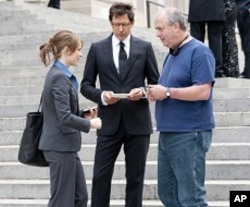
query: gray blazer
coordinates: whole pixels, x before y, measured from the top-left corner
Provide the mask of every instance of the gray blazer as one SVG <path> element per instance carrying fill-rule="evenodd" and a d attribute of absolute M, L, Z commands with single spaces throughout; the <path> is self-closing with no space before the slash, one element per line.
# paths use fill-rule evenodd
<path fill-rule="evenodd" d="M 90 121 L 79 116 L 78 94 L 76 90 L 68 77 L 57 67 L 53 66 L 48 73 L 45 80 L 43 93 L 42 106 L 43 113 L 44 119 L 43 124 L 42 133 L 39 144 L 39 149 L 44 150 L 60 151 L 69 152 L 75 152 L 80 150 L 81 146 L 81 135 L 80 131 L 88 132 L 90 128 Z"/>

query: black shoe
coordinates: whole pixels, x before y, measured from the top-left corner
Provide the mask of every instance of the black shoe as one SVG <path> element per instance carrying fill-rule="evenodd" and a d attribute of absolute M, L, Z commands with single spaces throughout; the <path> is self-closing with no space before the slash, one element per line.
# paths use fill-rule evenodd
<path fill-rule="evenodd" d="M 215 75 L 216 78 L 225 77 L 225 76 L 222 70 L 216 70 Z"/>
<path fill-rule="evenodd" d="M 239 78 L 246 78 L 245 73 L 243 71 L 241 74 L 240 72 Z"/>
<path fill-rule="evenodd" d="M 240 77 L 240 73 L 238 71 L 236 72 L 237 71 L 232 72 L 232 71 L 228 73 L 227 72 L 226 77 L 239 78 Z"/>

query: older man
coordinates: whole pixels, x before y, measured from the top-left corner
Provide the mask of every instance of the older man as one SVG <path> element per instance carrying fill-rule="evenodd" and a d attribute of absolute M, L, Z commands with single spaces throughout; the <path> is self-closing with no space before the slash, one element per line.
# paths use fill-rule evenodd
<path fill-rule="evenodd" d="M 210 49 L 203 43 L 193 38 L 188 34 L 184 16 L 181 11 L 174 8 L 165 8 L 156 15 L 155 22 L 155 27 L 157 35 L 161 40 L 164 46 L 170 48 L 170 52 L 166 58 L 164 63 L 162 72 L 157 85 L 149 85 L 148 94 L 148 98 L 156 102 L 155 110 L 156 117 L 157 129 L 160 133 L 158 147 L 158 190 L 159 196 L 164 206 L 175 207 L 207 207 L 205 184 L 205 157 L 211 143 L 212 137 L 212 129 L 215 127 L 213 114 L 212 95 L 212 91 L 214 79 L 215 63 L 214 57 Z"/>

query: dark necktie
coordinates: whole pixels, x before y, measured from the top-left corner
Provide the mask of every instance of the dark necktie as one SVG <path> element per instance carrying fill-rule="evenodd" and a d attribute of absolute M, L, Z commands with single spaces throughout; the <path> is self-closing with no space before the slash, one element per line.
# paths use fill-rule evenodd
<path fill-rule="evenodd" d="M 121 74 L 124 70 L 124 66 L 127 60 L 127 56 L 126 52 L 124 48 L 125 45 L 122 41 L 118 44 L 120 44 L 119 59 L 119 73 Z"/>

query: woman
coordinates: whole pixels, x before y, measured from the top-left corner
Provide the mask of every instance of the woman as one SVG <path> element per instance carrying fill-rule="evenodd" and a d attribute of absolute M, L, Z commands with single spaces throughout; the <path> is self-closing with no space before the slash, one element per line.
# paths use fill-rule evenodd
<path fill-rule="evenodd" d="M 236 1 L 234 0 L 224 0 L 225 9 L 226 21 L 223 28 L 222 33 L 223 56 L 223 65 L 222 67 L 224 71 L 224 75 L 227 77 L 232 77 L 237 78 L 239 75 L 238 53 L 238 49 L 236 39 L 235 29 L 237 12 Z"/>
<path fill-rule="evenodd" d="M 102 124 L 100 118 L 96 117 L 97 111 L 92 108 L 88 114 L 79 111 L 78 98 L 78 83 L 76 77 L 69 71 L 68 67 L 77 65 L 82 54 L 82 42 L 76 34 L 67 30 L 63 30 L 58 32 L 46 43 L 40 46 L 40 56 L 42 63 L 47 67 L 50 63 L 50 56 L 52 55 L 54 62 L 46 76 L 43 93 L 42 101 L 42 108 L 44 119 L 42 134 L 40 140 L 39 149 L 43 150 L 45 157 L 49 164 L 50 172 L 51 196 L 48 207 L 86 207 L 88 199 L 85 176 L 78 153 L 81 148 L 81 131 L 87 132 L 92 128 L 100 129 Z"/>

